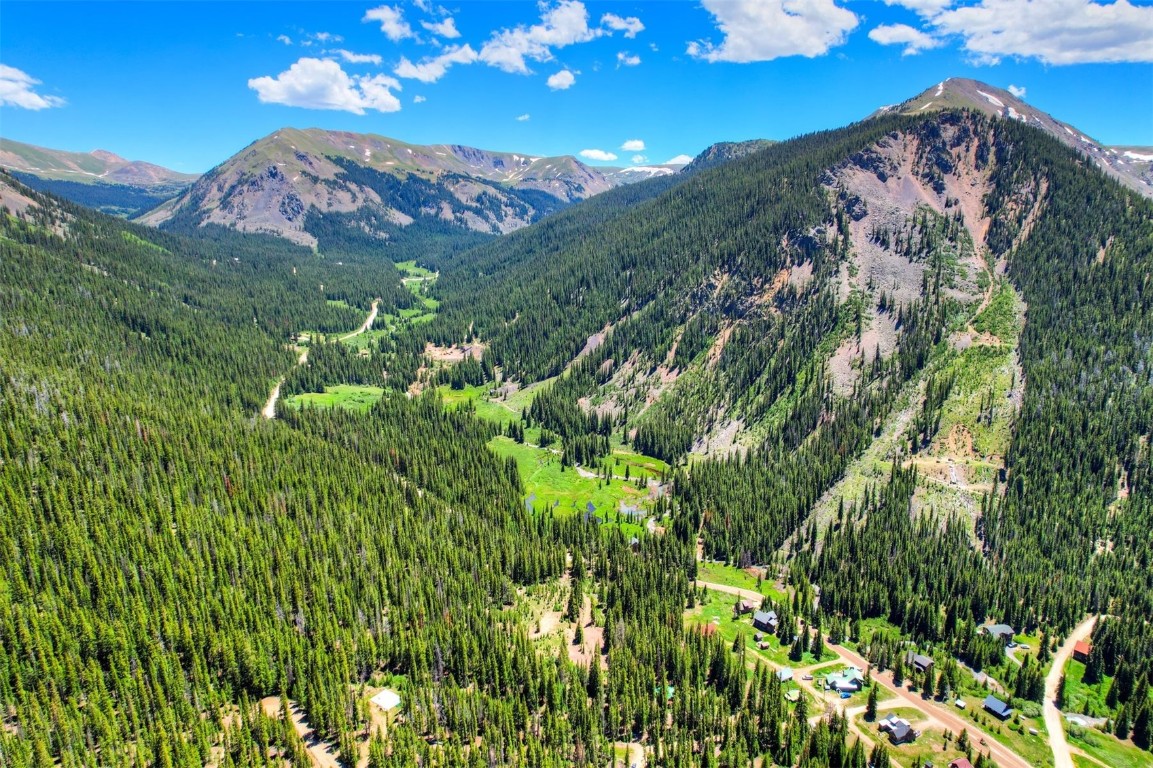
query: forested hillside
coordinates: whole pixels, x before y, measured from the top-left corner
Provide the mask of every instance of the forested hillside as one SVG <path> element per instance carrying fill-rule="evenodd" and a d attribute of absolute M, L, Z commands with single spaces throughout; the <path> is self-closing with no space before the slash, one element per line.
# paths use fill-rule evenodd
<path fill-rule="evenodd" d="M 14 765 L 599 765 L 882 767 L 965 756 L 977 765 L 1045 765 L 1051 758 L 1040 707 L 1051 679 L 1064 706 L 1101 721 L 1071 737 L 1086 754 L 1142 762 L 1153 739 L 1149 622 L 1153 609 L 1153 489 L 1150 475 L 1153 204 L 1104 176 L 1068 147 L 1021 122 L 953 109 L 914 116 L 893 114 L 751 151 L 694 172 L 613 189 L 476 248 L 413 237 L 396 266 L 355 237 L 360 215 L 311 214 L 318 251 L 184 219 L 164 233 L 113 220 L 0 180 L 6 210 L 0 227 L 0 487 L 9 513 L 0 518 L 0 757 Z M 922 744 L 883 743 L 877 708 L 924 720 Z M 991 692 L 1005 697 L 1017 715 L 991 721 L 978 704 Z M 1077 638 L 1094 646 L 1066 672 L 1053 662 Z M 376 171 L 337 164 L 366 186 L 393 184 Z M 379 691 L 397 693 L 401 708 L 386 712 L 368 700 Z M 835 688 L 847 665 L 861 665 L 855 691 Z M 1007 623 L 1009 643 L 986 628 Z"/>
<path fill-rule="evenodd" d="M 746 692 L 744 666 L 719 640 L 684 631 L 680 613 L 691 600 L 692 546 L 676 537 L 650 537 L 635 552 L 622 535 L 578 519 L 528 514 L 520 502 L 517 468 L 484 449 L 493 429 L 463 411 L 446 412 L 434 397 L 385 396 L 367 415 L 306 408 L 270 421 L 254 418 L 269 382 L 296 362 L 284 348 L 287 324 L 322 329 L 354 326 L 356 313 L 326 301 L 323 293 L 294 293 L 294 267 L 315 256 L 273 241 L 221 232 L 215 240 L 195 240 L 138 229 L 41 196 L 5 180 L 0 267 L 3 301 L 0 479 L 7 511 L 0 521 L 4 589 L 0 596 L 0 751 L 5 765 L 307 765 L 319 748 L 348 766 L 366 758 L 371 765 L 604 765 L 616 739 L 653 741 L 672 764 L 695 764 L 716 749 L 735 765 L 763 752 L 788 765 L 802 754 L 852 754 L 851 765 L 864 766 L 865 751 L 836 719 L 811 730 L 804 707 L 788 711 L 778 680 L 762 669 Z M 526 589 L 563 575 L 567 582 L 597 584 L 604 655 L 585 668 L 530 645 L 518 606 Z M 405 714 L 383 729 L 363 693 L 386 683 L 402 692 Z M 341 270 L 322 263 L 316 276 L 331 281 Z M 678 690 L 675 702 L 652 693 Z M 295 722 L 320 741 L 309 744 Z"/>

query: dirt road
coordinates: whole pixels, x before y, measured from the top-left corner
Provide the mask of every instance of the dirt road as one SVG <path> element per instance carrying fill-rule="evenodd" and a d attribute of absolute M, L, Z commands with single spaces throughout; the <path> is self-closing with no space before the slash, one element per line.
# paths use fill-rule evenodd
<path fill-rule="evenodd" d="M 269 397 L 261 411 L 261 416 L 266 419 L 274 419 L 276 415 L 276 407 L 280 394 L 281 387 L 285 379 L 281 377 L 275 384 L 270 393 Z M 340 340 L 352 338 L 365 332 L 371 327 L 378 313 L 380 299 L 375 299 L 372 304 L 370 313 L 359 328 L 340 337 Z M 297 361 L 298 366 L 304 365 L 308 358 L 308 347 L 301 351 Z"/>
<path fill-rule="evenodd" d="M 352 338 L 365 332 L 372 326 L 378 314 L 380 299 L 376 299 L 372 303 L 370 312 L 363 324 L 357 329 L 338 338 L 342 341 Z"/>
<path fill-rule="evenodd" d="M 751 590 L 699 580 L 694 583 L 698 587 L 703 587 L 710 590 L 722 592 L 742 597 L 756 601 L 758 606 L 765 596 L 758 592 Z"/>
<path fill-rule="evenodd" d="M 1063 715 L 1055 704 L 1061 678 L 1066 664 L 1071 656 L 1076 642 L 1089 636 L 1097 620 L 1097 615 L 1091 615 L 1081 622 L 1068 636 L 1054 657 L 1051 668 L 1046 678 L 1045 685 L 1043 711 L 1050 744 L 1053 752 L 1055 768 L 1074 768 L 1074 764 L 1064 728 Z"/>

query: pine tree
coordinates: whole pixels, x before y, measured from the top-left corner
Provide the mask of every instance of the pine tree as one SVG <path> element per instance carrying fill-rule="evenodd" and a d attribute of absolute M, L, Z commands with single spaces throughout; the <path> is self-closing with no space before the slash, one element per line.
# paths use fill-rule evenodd
<path fill-rule="evenodd" d="M 865 719 L 869 722 L 874 722 L 877 716 L 878 698 L 878 686 L 873 684 L 870 688 L 866 706 Z"/>

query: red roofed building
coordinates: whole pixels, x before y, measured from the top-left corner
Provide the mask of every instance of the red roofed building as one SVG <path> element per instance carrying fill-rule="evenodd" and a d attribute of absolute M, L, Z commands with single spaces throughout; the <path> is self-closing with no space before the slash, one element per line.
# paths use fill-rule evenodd
<path fill-rule="evenodd" d="M 1084 641 L 1079 641 L 1074 644 L 1073 654 L 1073 658 L 1086 664 L 1092 649 L 1092 645 Z"/>
<path fill-rule="evenodd" d="M 973 768 L 971 762 L 966 758 L 958 758 L 949 763 L 949 768 Z"/>
<path fill-rule="evenodd" d="M 717 634 L 719 628 L 714 624 L 708 623 L 708 624 L 699 625 L 700 633 L 706 637 L 711 637 Z"/>

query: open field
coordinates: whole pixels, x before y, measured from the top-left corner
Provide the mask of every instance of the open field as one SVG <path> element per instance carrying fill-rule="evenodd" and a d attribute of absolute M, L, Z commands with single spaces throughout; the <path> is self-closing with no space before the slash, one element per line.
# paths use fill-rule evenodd
<path fill-rule="evenodd" d="M 617 524 L 626 535 L 637 535 L 643 530 L 642 526 L 618 514 L 621 501 L 633 506 L 646 506 L 648 494 L 629 483 L 614 479 L 607 482 L 600 478 L 584 478 L 573 468 L 562 468 L 559 455 L 547 450 L 516 442 L 506 436 L 497 436 L 490 441 L 489 447 L 500 456 L 514 458 L 525 486 L 527 503 L 535 509 L 554 509 L 557 513 L 584 514 L 588 502 L 593 502 L 596 516 L 606 523 Z"/>
<path fill-rule="evenodd" d="M 360 385 L 332 385 L 326 387 L 324 393 L 307 393 L 290 397 L 285 400 L 286 406 L 295 408 L 306 407 L 340 407 L 355 411 L 368 411 L 382 396 L 385 390 L 379 387 Z"/>

